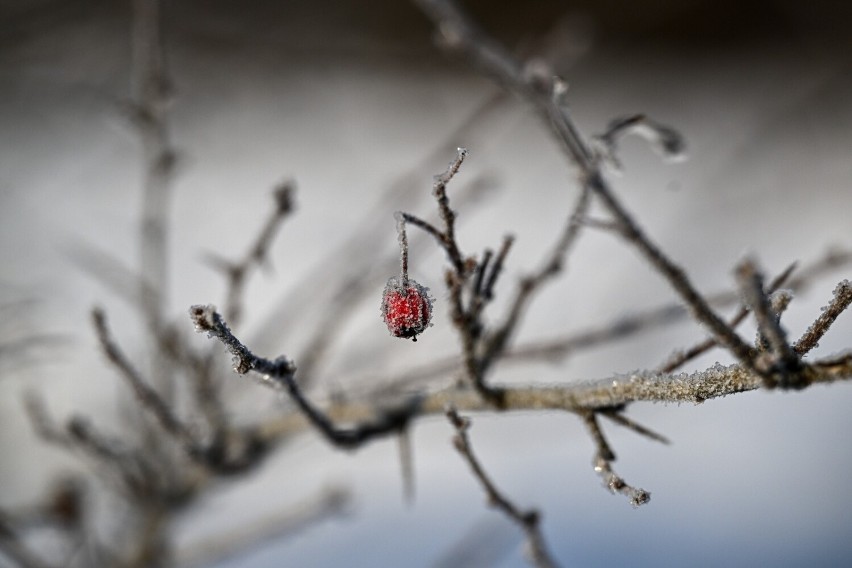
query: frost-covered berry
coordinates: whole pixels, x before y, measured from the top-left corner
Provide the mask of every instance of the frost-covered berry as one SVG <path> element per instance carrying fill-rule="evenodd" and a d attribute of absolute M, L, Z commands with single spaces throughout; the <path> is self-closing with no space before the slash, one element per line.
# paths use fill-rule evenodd
<path fill-rule="evenodd" d="M 404 285 L 398 277 L 391 277 L 388 281 L 384 291 L 381 308 L 383 318 L 391 334 L 396 337 L 405 338 L 410 338 L 415 341 L 417 336 L 430 326 L 431 313 L 432 309 L 431 299 L 428 295 L 428 289 L 422 286 L 412 279 L 407 279 Z"/>

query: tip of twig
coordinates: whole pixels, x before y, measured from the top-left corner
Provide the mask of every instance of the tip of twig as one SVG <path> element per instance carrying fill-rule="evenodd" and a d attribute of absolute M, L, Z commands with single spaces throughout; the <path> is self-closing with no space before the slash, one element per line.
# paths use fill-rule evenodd
<path fill-rule="evenodd" d="M 215 322 L 216 310 L 215 306 L 211 304 L 205 305 L 192 305 L 189 310 L 190 317 L 194 324 L 196 332 L 208 332 L 213 330 L 215 326 Z"/>
<path fill-rule="evenodd" d="M 277 213 L 283 215 L 291 212 L 294 208 L 294 201 L 293 197 L 296 187 L 295 180 L 289 179 L 283 182 L 276 187 L 273 193 L 273 196 L 275 200 Z"/>

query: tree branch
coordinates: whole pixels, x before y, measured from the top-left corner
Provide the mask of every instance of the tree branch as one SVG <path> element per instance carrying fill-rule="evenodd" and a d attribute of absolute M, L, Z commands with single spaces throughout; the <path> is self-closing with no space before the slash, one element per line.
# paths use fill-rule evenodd
<path fill-rule="evenodd" d="M 376 437 L 397 433 L 416 417 L 441 413 L 449 405 L 466 412 L 494 410 L 494 406 L 469 387 L 455 386 L 434 392 L 420 393 L 407 397 L 393 409 L 377 414 L 373 400 L 334 402 L 321 409 L 306 399 L 294 378 L 296 367 L 288 358 L 282 357 L 272 361 L 256 356 L 234 336 L 226 324 L 212 306 L 193 306 L 189 312 L 197 330 L 221 341 L 233 353 L 235 371 L 242 375 L 252 370 L 261 375 L 263 384 L 276 388 L 285 388 L 303 414 L 278 418 L 259 427 L 259 436 L 268 441 L 303 429 L 309 424 L 315 426 L 332 444 L 345 448 L 354 448 Z M 502 386 L 503 410 L 509 411 L 557 409 L 582 414 L 592 411 L 610 409 L 634 402 L 699 403 L 715 398 L 758 389 L 762 384 L 762 375 L 740 364 L 717 365 L 708 369 L 688 374 L 663 374 L 647 371 L 570 384 L 519 386 Z M 841 356 L 822 359 L 807 366 L 802 374 L 808 386 L 812 385 L 852 380 L 852 352 Z M 340 429 L 335 425 L 342 422 L 355 425 L 348 429 Z"/>
<path fill-rule="evenodd" d="M 469 439 L 468 432 L 471 423 L 469 419 L 461 417 L 454 408 L 450 407 L 445 414 L 457 432 L 452 441 L 456 449 L 468 463 L 473 474 L 484 490 L 487 496 L 489 505 L 500 510 L 523 530 L 527 537 L 528 550 L 532 564 L 541 568 L 555 568 L 557 565 L 548 550 L 539 526 L 541 518 L 539 512 L 534 509 L 523 511 L 502 494 L 487 474 L 474 453 Z"/>

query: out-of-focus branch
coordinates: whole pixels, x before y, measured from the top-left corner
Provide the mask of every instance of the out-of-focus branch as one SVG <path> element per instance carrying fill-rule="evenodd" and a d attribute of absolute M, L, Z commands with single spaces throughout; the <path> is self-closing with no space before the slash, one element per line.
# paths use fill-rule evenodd
<path fill-rule="evenodd" d="M 294 210 L 293 195 L 296 183 L 292 180 L 288 180 L 277 187 L 273 193 L 275 206 L 255 239 L 243 257 L 238 262 L 230 261 L 213 254 L 208 255 L 208 259 L 213 266 L 224 273 L 227 279 L 227 287 L 224 312 L 227 319 L 235 328 L 242 320 L 243 310 L 244 288 L 248 277 L 254 268 L 263 266 L 267 261 L 268 251 L 277 232 L 284 220 Z"/>
<path fill-rule="evenodd" d="M 222 563 L 273 539 L 278 540 L 294 536 L 306 529 L 326 520 L 346 514 L 352 497 L 346 489 L 331 487 L 323 490 L 308 500 L 288 507 L 282 512 L 261 517 L 248 524 L 231 528 L 227 533 L 191 545 L 189 549 L 177 554 L 177 565 L 186 568 L 208 566 Z"/>
<path fill-rule="evenodd" d="M 78 416 L 72 417 L 63 428 L 59 427 L 49 414 L 42 400 L 33 393 L 29 393 L 25 399 L 24 403 L 31 423 L 37 435 L 45 441 L 73 453 L 79 452 L 93 460 L 96 465 L 101 467 L 110 475 L 119 481 L 122 489 L 136 495 L 147 493 L 148 484 L 156 482 L 157 478 L 152 467 L 142 455 L 127 448 L 118 440 L 108 438 L 96 430 L 85 418 Z"/>
<path fill-rule="evenodd" d="M 6 557 L 12 561 L 21 568 L 55 568 L 53 564 L 48 563 L 30 550 L 17 538 L 11 534 L 5 533 L 0 533 L 0 558 Z"/>
<path fill-rule="evenodd" d="M 133 0 L 133 89 L 132 116 L 138 129 L 143 148 L 144 171 L 140 249 L 140 270 L 144 281 L 141 292 L 146 315 L 155 327 L 162 323 L 166 307 L 168 226 L 167 215 L 173 175 L 177 158 L 170 138 L 168 116 L 173 90 L 167 71 L 163 41 L 163 6 L 161 0 Z"/>
<path fill-rule="evenodd" d="M 127 358 L 111 336 L 105 314 L 100 308 L 92 311 L 92 318 L 99 342 L 108 359 L 118 370 L 133 391 L 140 403 L 156 420 L 166 433 L 174 437 L 185 449 L 190 454 L 195 454 L 199 452 L 198 442 L 190 431 L 175 414 L 172 409 L 153 387 L 148 385 L 137 370 Z"/>
<path fill-rule="evenodd" d="M 523 530 L 527 538 L 528 551 L 531 563 L 539 568 L 555 568 L 557 564 L 548 550 L 539 526 L 541 518 L 539 512 L 535 510 L 523 511 L 502 494 L 487 474 L 474 453 L 469 439 L 468 432 L 471 424 L 469 419 L 461 417 L 455 409 L 451 407 L 446 412 L 447 417 L 457 432 L 453 439 L 455 448 L 467 462 L 474 476 L 480 484 L 487 495 L 488 503 L 502 512 Z"/>

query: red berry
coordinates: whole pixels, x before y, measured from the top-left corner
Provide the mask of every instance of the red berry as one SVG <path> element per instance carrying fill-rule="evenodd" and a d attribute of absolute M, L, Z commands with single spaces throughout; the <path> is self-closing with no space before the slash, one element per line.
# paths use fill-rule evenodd
<path fill-rule="evenodd" d="M 388 281 L 384 291 L 381 310 L 385 322 L 391 334 L 396 337 L 409 338 L 416 342 L 416 336 L 424 331 L 430 325 L 431 313 L 431 300 L 428 295 L 428 289 L 409 278 L 404 286 L 398 278 L 392 277 Z"/>

